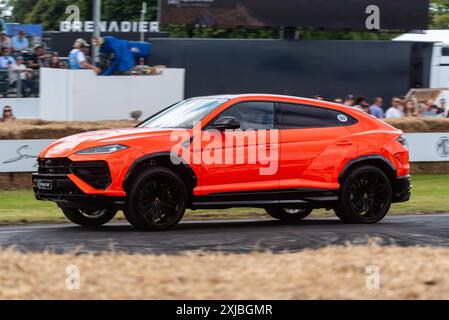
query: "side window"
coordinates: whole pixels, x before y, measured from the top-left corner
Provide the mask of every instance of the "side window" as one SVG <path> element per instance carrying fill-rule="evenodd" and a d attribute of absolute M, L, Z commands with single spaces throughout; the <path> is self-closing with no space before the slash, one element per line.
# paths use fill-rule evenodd
<path fill-rule="evenodd" d="M 346 126 L 354 124 L 357 122 L 354 118 L 344 113 L 324 108 L 304 105 L 281 103 L 281 107 L 283 123 L 283 129 L 312 128 Z"/>
<path fill-rule="evenodd" d="M 242 130 L 263 130 L 274 129 L 274 103 L 270 102 L 244 102 L 231 107 L 221 113 L 218 117 L 229 116 L 237 118 L 240 122 Z"/>

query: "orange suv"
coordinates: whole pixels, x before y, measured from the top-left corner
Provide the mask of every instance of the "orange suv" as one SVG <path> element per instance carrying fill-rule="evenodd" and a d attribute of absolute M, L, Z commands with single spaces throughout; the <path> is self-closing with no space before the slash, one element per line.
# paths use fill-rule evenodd
<path fill-rule="evenodd" d="M 316 208 L 332 209 L 342 221 L 350 223 L 375 223 L 383 219 L 388 212 L 392 203 L 408 201 L 410 197 L 409 153 L 401 131 L 356 109 L 332 103 L 295 97 L 257 94 L 253 95 L 229 95 L 194 98 L 180 102 L 154 115 L 134 128 L 84 133 L 61 139 L 48 146 L 40 155 L 38 172 L 32 176 L 36 199 L 55 201 L 70 221 L 83 226 L 100 226 L 110 221 L 119 210 L 123 210 L 128 221 L 138 230 L 165 230 L 178 224 L 187 209 L 246 207 L 264 208 L 268 214 L 277 219 L 294 222 L 306 217 Z"/>

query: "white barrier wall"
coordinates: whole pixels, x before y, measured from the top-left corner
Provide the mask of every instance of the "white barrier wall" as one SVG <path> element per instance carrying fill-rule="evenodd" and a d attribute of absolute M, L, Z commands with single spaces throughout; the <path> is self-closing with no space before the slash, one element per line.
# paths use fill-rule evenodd
<path fill-rule="evenodd" d="M 412 162 L 442 162 L 449 161 L 449 133 L 409 133 L 404 135 L 407 140 L 407 144 L 410 150 L 410 158 Z"/>
<path fill-rule="evenodd" d="M 39 109 L 40 105 L 40 98 L 0 98 L 0 109 L 2 110 L 7 105 L 11 106 L 15 117 L 19 119 L 38 119 L 40 116 L 40 111 Z"/>
<path fill-rule="evenodd" d="M 162 75 L 154 76 L 98 76 L 90 70 L 69 70 L 42 68 L 41 76 L 40 118 L 46 120 L 72 121 L 77 120 L 81 121 L 114 120 L 130 119 L 130 112 L 139 110 L 143 112 L 143 119 L 174 103 L 184 99 L 184 69 L 165 69 Z"/>
<path fill-rule="evenodd" d="M 3 150 L 0 154 L 0 173 L 19 172 L 31 172 L 36 171 L 36 161 L 38 154 L 54 140 L 0 140 L 0 150 Z M 410 158 L 411 162 L 449 162 L 449 133 L 413 133 L 411 134 L 406 134 L 408 141 L 408 146 L 410 150 Z"/>

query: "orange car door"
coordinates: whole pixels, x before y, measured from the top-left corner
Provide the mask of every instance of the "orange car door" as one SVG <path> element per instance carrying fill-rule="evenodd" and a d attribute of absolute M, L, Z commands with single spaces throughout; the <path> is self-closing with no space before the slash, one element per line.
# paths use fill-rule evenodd
<path fill-rule="evenodd" d="M 278 190 L 278 172 L 277 137 L 278 131 L 274 130 L 275 122 L 274 103 L 270 102 L 243 102 L 228 108 L 208 124 L 203 134 L 214 136 L 212 140 L 208 137 L 203 137 L 202 148 L 202 178 L 201 195 L 219 193 L 236 193 L 249 191 Z M 242 129 L 233 131 L 219 132 L 209 129 L 213 122 L 224 116 L 236 118 L 240 123 Z M 217 155 L 216 159 L 222 162 L 210 160 Z"/>
<path fill-rule="evenodd" d="M 351 124 L 355 119 L 338 111 L 324 108 L 307 105 L 280 103 L 281 116 L 280 145 L 280 161 L 279 184 L 280 189 L 316 189 L 338 189 L 339 185 L 335 178 L 336 165 L 346 157 L 352 157 L 356 151 L 356 145 L 352 143 L 348 137 L 351 133 L 346 126 Z"/>

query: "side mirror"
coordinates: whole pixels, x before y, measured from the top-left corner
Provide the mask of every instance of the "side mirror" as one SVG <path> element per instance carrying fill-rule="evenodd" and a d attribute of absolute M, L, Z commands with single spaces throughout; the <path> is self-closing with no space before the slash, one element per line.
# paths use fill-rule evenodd
<path fill-rule="evenodd" d="M 241 129 L 241 125 L 238 119 L 234 117 L 227 116 L 223 116 L 216 120 L 210 128 L 211 129 L 215 129 L 220 131 Z"/>

